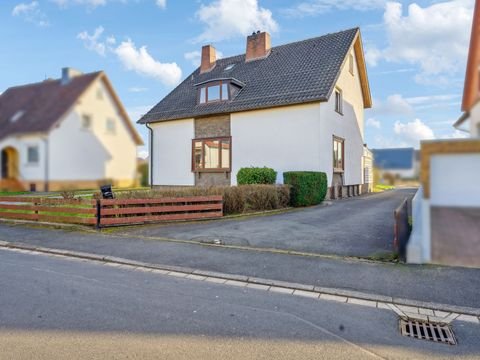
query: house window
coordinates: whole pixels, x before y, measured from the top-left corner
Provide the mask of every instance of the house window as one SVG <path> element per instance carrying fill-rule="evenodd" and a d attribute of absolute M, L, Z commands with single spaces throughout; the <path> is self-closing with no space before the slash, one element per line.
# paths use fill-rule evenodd
<path fill-rule="evenodd" d="M 91 116 L 89 115 L 83 115 L 82 118 L 82 128 L 85 129 L 89 129 L 91 128 L 92 120 Z"/>
<path fill-rule="evenodd" d="M 196 139 L 192 140 L 192 171 L 200 172 L 201 171 L 230 171 L 231 163 L 231 137 L 222 137 L 220 138 Z"/>
<path fill-rule="evenodd" d="M 336 88 L 335 91 L 335 111 L 343 115 L 343 99 L 342 92 L 340 89 Z"/>
<path fill-rule="evenodd" d="M 114 119 L 110 118 L 109 117 L 106 121 L 106 129 L 107 133 L 114 134 L 116 130 L 116 124 Z"/>
<path fill-rule="evenodd" d="M 344 140 L 340 138 L 334 137 L 333 140 L 333 164 L 334 172 L 343 172 L 344 170 Z"/>
<path fill-rule="evenodd" d="M 224 101 L 229 100 L 229 86 L 228 82 L 217 82 L 212 84 L 203 86 L 199 89 L 199 104 L 203 104 L 213 102 Z"/>
<path fill-rule="evenodd" d="M 97 98 L 98 100 L 102 100 L 103 98 L 103 92 L 101 88 L 98 88 L 97 91 Z"/>
<path fill-rule="evenodd" d="M 38 146 L 28 146 L 27 151 L 27 162 L 30 164 L 35 164 L 39 162 L 39 151 Z"/>
<path fill-rule="evenodd" d="M 349 54 L 349 71 L 353 76 L 354 74 L 354 58 L 352 54 Z"/>

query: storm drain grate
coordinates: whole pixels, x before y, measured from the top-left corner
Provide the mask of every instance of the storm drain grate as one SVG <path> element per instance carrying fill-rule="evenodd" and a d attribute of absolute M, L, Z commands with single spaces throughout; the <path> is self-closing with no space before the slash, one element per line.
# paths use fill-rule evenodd
<path fill-rule="evenodd" d="M 453 332 L 449 325 L 418 321 L 416 320 L 406 320 L 400 319 L 400 326 L 401 334 L 405 336 L 412 337 L 418 339 L 427 340 L 452 345 L 456 345 L 456 340 Z"/>

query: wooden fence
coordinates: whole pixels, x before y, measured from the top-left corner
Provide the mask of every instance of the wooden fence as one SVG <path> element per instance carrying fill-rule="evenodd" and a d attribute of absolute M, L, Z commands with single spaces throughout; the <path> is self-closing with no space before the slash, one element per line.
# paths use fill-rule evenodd
<path fill-rule="evenodd" d="M 6 197 L 0 197 L 0 218 L 7 219 L 57 223 L 64 223 L 90 225 L 96 225 L 97 221 L 97 204 L 96 200 L 73 199 L 71 200 L 34 197 L 14 197 L 8 196 Z"/>
<path fill-rule="evenodd" d="M 79 224 L 95 226 L 98 228 L 112 226 L 149 223 L 154 222 L 182 220 L 190 220 L 223 217 L 223 196 L 204 196 L 137 199 L 111 199 L 91 200 L 75 199 L 71 200 L 30 197 L 8 197 L 0 197 L 0 219 L 23 220 L 42 222 Z"/>
<path fill-rule="evenodd" d="M 406 197 L 399 206 L 395 209 L 394 214 L 394 248 L 398 253 L 400 261 L 406 262 L 406 250 L 411 231 L 411 228 L 409 222 L 409 202 Z"/>

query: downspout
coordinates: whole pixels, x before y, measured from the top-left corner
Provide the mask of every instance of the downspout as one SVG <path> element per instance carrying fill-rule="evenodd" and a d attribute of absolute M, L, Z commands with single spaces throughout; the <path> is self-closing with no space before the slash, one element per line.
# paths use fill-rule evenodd
<path fill-rule="evenodd" d="M 48 137 L 46 137 L 43 139 L 45 146 L 45 162 L 44 181 L 44 191 L 47 192 L 49 191 L 49 144 Z"/>
<path fill-rule="evenodd" d="M 146 126 L 149 131 L 149 173 L 150 183 L 150 187 L 153 188 L 153 129 L 148 125 L 150 124 L 146 123 Z"/>

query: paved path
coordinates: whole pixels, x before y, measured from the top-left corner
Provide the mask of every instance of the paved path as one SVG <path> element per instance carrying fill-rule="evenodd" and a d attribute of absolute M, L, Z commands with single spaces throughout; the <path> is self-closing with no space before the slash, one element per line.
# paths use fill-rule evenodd
<path fill-rule="evenodd" d="M 402 337 L 398 332 L 397 318 L 391 311 L 250 289 L 177 278 L 151 273 L 110 267 L 77 261 L 0 250 L 0 288 L 9 290 L 0 292 L 0 359 L 119 359 L 126 358 L 159 359 L 291 359 L 347 358 L 364 359 L 431 359 L 461 357 L 466 360 L 480 357 L 480 338 L 477 324 L 454 322 L 453 327 L 459 343 L 456 347 Z"/>
<path fill-rule="evenodd" d="M 203 242 L 211 242 L 218 240 L 227 245 L 234 245 L 292 250 L 315 253 L 365 257 L 392 251 L 393 237 L 393 211 L 406 197 L 411 198 L 415 194 L 415 189 L 403 189 L 335 201 L 329 206 L 318 206 L 277 215 L 255 217 L 242 220 L 229 220 L 170 225 L 152 225 L 130 228 L 120 228 L 116 231 L 133 236 L 155 236 L 186 240 L 193 240 Z"/>
<path fill-rule="evenodd" d="M 33 245 L 114 256 L 156 264 L 180 266 L 213 271 L 321 286 L 353 290 L 399 298 L 480 308 L 480 301 L 478 294 L 480 287 L 480 269 L 475 269 L 435 266 L 421 266 L 359 261 L 358 260 L 332 259 L 308 256 L 298 256 L 249 250 L 230 249 L 208 245 L 179 243 L 105 234 L 57 230 L 0 224 L 0 240 L 28 243 Z"/>

